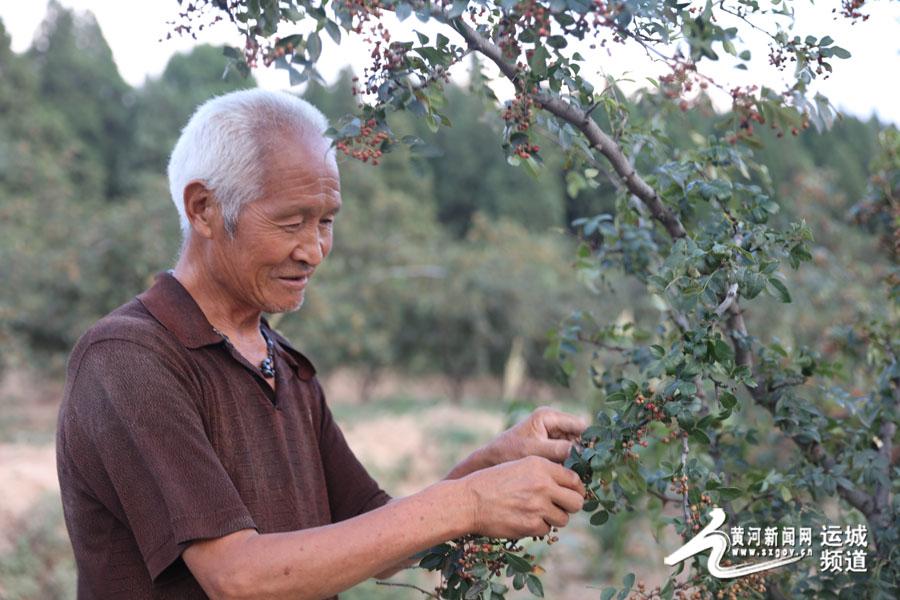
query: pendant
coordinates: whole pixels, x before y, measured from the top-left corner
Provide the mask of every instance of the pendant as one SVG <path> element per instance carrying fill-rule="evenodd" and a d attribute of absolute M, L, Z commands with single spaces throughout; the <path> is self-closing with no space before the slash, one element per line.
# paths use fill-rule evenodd
<path fill-rule="evenodd" d="M 272 358 L 268 357 L 262 361 L 260 365 L 260 369 L 263 375 L 267 378 L 271 378 L 275 376 L 275 367 Z"/>

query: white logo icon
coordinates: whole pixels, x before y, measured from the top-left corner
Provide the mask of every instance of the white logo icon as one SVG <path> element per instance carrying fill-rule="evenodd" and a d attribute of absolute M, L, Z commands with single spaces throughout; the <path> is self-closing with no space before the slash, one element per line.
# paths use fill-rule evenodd
<path fill-rule="evenodd" d="M 706 550 L 710 550 L 707 567 L 710 574 L 720 579 L 736 578 L 794 563 L 802 559 L 804 555 L 791 556 L 750 564 L 726 567 L 721 566 L 721 562 L 731 542 L 727 534 L 717 529 L 725 522 L 726 518 L 723 508 L 716 507 L 711 510 L 711 520 L 699 533 L 680 548 L 665 558 L 664 563 L 668 566 L 673 566 L 693 556 Z"/>

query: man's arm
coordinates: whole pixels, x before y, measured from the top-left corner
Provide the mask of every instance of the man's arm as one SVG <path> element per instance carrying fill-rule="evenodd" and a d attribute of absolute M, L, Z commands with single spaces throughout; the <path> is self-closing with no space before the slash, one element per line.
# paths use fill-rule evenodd
<path fill-rule="evenodd" d="M 477 471 L 499 464 L 532 455 L 539 456 L 558 462 L 564 461 L 570 450 L 572 441 L 579 438 L 587 425 L 584 419 L 545 407 L 540 407 L 520 423 L 502 433 L 486 445 L 477 449 L 459 463 L 445 476 L 445 480 L 459 479 Z M 415 560 L 405 558 L 376 575 L 376 579 L 388 579 L 398 572 L 415 564 Z"/>
<path fill-rule="evenodd" d="M 461 480 L 441 481 L 416 494 L 395 500 L 379 508 L 331 525 L 284 533 L 262 534 L 246 529 L 216 539 L 193 542 L 183 553 L 184 560 L 207 594 L 215 600 L 266 598 L 319 599 L 333 595 L 385 570 L 417 552 L 444 541 L 476 531 L 490 536 L 515 538 L 546 534 L 551 526 L 562 527 L 568 523 L 568 514 L 581 509 L 584 489 L 576 473 L 544 459 L 532 457 L 480 471 Z"/>

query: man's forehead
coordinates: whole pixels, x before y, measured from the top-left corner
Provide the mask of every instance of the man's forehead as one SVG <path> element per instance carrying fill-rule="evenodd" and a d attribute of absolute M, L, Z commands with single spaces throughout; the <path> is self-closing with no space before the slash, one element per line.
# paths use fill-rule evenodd
<path fill-rule="evenodd" d="M 265 134 L 264 146 L 268 152 L 283 156 L 296 156 L 311 159 L 319 156 L 323 161 L 329 158 L 334 158 L 334 149 L 329 138 L 320 133 L 307 129 L 299 129 L 295 127 L 276 129 Z"/>

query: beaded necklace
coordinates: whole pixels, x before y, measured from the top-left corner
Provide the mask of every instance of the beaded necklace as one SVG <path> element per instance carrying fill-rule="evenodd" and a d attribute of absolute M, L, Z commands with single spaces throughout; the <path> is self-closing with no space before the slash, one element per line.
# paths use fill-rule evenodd
<path fill-rule="evenodd" d="M 260 362 L 259 368 L 265 378 L 275 378 L 274 347 L 274 343 L 266 334 L 260 326 L 260 331 L 266 343 L 267 349 L 267 357 Z M 227 344 L 233 348 L 234 347 L 227 335 L 213 327 L 214 332 L 221 336 Z"/>

